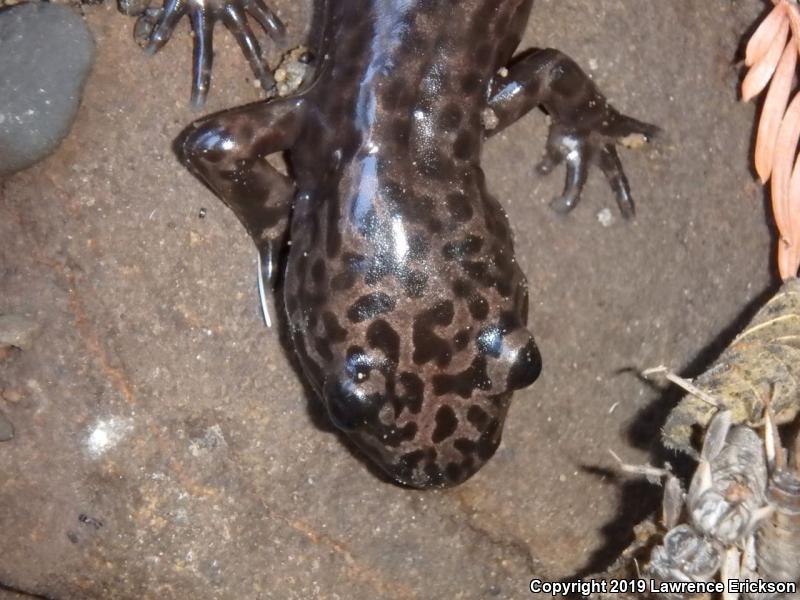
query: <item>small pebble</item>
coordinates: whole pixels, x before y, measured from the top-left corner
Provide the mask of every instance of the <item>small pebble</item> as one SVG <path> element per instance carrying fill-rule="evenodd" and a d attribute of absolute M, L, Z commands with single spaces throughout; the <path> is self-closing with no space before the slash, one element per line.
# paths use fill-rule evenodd
<path fill-rule="evenodd" d="M 0 153 L 0 177 L 27 168 L 53 152 L 68 133 L 78 109 L 83 86 L 94 59 L 94 41 L 82 17 L 66 6 L 48 3 L 32 2 L 13 6 L 0 12 Z"/>
<path fill-rule="evenodd" d="M 292 94 L 297 91 L 302 84 L 311 62 L 313 62 L 313 57 L 307 48 L 303 46 L 298 46 L 285 53 L 278 68 L 275 70 L 274 77 L 276 81 L 278 95 L 284 97 Z"/>
<path fill-rule="evenodd" d="M 149 4 L 146 0 L 117 0 L 118 11 L 128 16 L 138 16 L 144 13 Z"/>
<path fill-rule="evenodd" d="M 499 124 L 499 119 L 495 112 L 490 108 L 485 108 L 481 114 L 481 118 L 483 126 L 486 131 L 490 131 L 496 128 Z"/>

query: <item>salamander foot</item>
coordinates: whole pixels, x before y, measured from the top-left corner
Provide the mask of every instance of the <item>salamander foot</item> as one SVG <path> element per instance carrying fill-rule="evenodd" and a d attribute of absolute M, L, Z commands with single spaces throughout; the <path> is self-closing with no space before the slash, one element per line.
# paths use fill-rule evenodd
<path fill-rule="evenodd" d="M 220 20 L 234 36 L 248 61 L 264 92 L 270 91 L 276 84 L 262 55 L 262 50 L 248 22 L 247 15 L 255 19 L 273 41 L 281 47 L 286 46 L 286 34 L 284 25 L 273 11 L 261 0 L 165 0 L 163 7 L 146 9 L 137 21 L 134 34 L 136 38 L 145 42 L 145 51 L 153 54 L 166 44 L 179 20 L 185 15 L 189 16 L 195 39 L 194 44 L 193 73 L 191 103 L 198 108 L 204 105 L 209 89 L 213 57 L 213 28 Z"/>
<path fill-rule="evenodd" d="M 629 147 L 638 147 L 649 141 L 660 131 L 658 127 L 624 116 L 608 106 L 601 120 L 590 129 L 571 127 L 555 122 L 551 125 L 544 157 L 538 165 L 536 170 L 541 174 L 548 174 L 563 161 L 567 167 L 564 193 L 549 204 L 555 211 L 563 214 L 569 212 L 577 205 L 591 165 L 597 165 L 605 176 L 614 193 L 621 215 L 627 219 L 634 216 L 635 208 L 628 181 L 615 145 L 620 144 Z"/>

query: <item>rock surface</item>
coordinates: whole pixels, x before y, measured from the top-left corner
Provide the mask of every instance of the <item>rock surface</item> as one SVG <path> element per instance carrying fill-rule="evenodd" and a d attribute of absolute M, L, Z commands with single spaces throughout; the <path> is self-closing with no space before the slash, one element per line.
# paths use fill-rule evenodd
<path fill-rule="evenodd" d="M 0 10 L 0 176 L 7 175 L 30 166 L 53 152 L 68 133 L 80 103 L 81 92 L 94 58 L 94 44 L 92 36 L 82 18 L 69 7 L 47 3 L 35 2 L 17 5 Z"/>
<path fill-rule="evenodd" d="M 13 439 L 14 435 L 14 431 L 13 424 L 6 418 L 2 412 L 0 412 L 0 442 L 4 442 Z"/>
<path fill-rule="evenodd" d="M 21 315 L 4 315 L 0 314 L 0 347 L 7 346 L 11 346 L 23 350 L 27 350 L 30 346 L 33 339 L 40 327 L 38 323 L 33 320 Z"/>
<path fill-rule="evenodd" d="M 628 370 L 666 364 L 689 376 L 701 372 L 772 285 L 773 238 L 766 221 L 762 195 L 749 170 L 754 107 L 737 101 L 738 70 L 732 65 L 741 37 L 764 6 L 758 2 L 648 2 L 644 11 L 623 0 L 538 0 L 522 46 L 559 47 L 585 66 L 619 109 L 662 126 L 666 135 L 652 147 L 621 152 L 638 205 L 634 222 L 621 220 L 603 176 L 593 171 L 582 203 L 567 219 L 555 216 L 546 205 L 563 187 L 562 171 L 542 180 L 533 172 L 546 140 L 546 119 L 535 112 L 489 141 L 483 155 L 488 187 L 506 207 L 516 236 L 517 260 L 530 281 L 531 325 L 544 356 L 544 373 L 532 387 L 515 395 L 501 448 L 490 464 L 462 487 L 426 493 L 399 488 L 375 477 L 326 426 L 290 365 L 276 329 L 264 329 L 257 304 L 254 246 L 232 213 L 178 163 L 171 151 L 172 141 L 197 114 L 190 109 L 191 43 L 185 21 L 176 28 L 176 38 L 154 57 L 146 57 L 131 39 L 131 20 L 118 14 L 112 2 L 84 9 L 98 44 L 97 60 L 72 132 L 51 159 L 8 178 L 0 189 L 0 313 L 29 315 L 44 327 L 32 348 L 0 360 L 0 408 L 15 425 L 16 437 L 0 446 L 0 533 L 0 584 L 54 600 L 311 599 L 393 600 L 529 598 L 530 577 L 557 578 L 602 571 L 632 539 L 633 526 L 659 503 L 660 489 L 618 479 L 609 447 L 629 463 L 648 462 L 666 412 L 677 398 L 641 381 Z M 259 99 L 234 38 L 219 29 L 208 113 Z M 303 43 L 310 1 L 275 0 L 270 3 L 287 25 L 293 45 Z M 596 215 L 607 206 L 616 218 L 606 227 Z"/>

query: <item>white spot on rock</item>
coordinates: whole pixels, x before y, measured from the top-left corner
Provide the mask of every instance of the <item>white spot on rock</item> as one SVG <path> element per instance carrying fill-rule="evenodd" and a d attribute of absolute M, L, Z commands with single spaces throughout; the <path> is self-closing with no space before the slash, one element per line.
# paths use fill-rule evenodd
<path fill-rule="evenodd" d="M 130 423 L 123 419 L 112 417 L 111 418 L 97 421 L 90 431 L 86 444 L 88 453 L 94 458 L 98 458 L 110 449 L 116 446 L 126 435 L 130 431 L 131 427 Z"/>
<path fill-rule="evenodd" d="M 600 223 L 603 227 L 610 227 L 614 221 L 614 217 L 612 211 L 608 208 L 604 208 L 597 213 L 597 218 Z"/>

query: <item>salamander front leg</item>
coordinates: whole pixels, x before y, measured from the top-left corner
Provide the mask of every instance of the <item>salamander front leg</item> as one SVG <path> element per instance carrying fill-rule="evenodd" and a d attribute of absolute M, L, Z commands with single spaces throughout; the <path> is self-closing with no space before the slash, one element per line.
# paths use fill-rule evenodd
<path fill-rule="evenodd" d="M 511 66 L 493 80 L 490 92 L 489 107 L 493 113 L 492 128 L 487 130 L 486 136 L 493 135 L 517 120 L 536 106 L 542 106 L 549 114 L 552 120 L 544 158 L 536 169 L 543 174 L 548 173 L 561 162 L 565 162 L 567 171 L 564 193 L 550 204 L 558 212 L 567 213 L 578 203 L 591 164 L 597 165 L 605 175 L 615 194 L 620 211 L 625 218 L 633 217 L 634 207 L 628 182 L 616 149 L 617 143 L 633 147 L 648 141 L 660 131 L 657 127 L 623 115 L 612 107 L 590 79 L 573 60 L 557 50 L 545 49 L 524 53 L 514 60 Z"/>
<path fill-rule="evenodd" d="M 166 44 L 179 20 L 185 15 L 189 15 L 194 36 L 193 80 L 191 102 L 197 108 L 204 104 L 208 93 L 213 59 L 213 29 L 220 20 L 233 35 L 248 61 L 264 92 L 268 92 L 276 83 L 264 60 L 261 48 L 253 31 L 248 24 L 248 15 L 258 23 L 275 43 L 282 47 L 286 45 L 286 34 L 284 26 L 275 13 L 261 0 L 164 0 L 163 8 L 147 8 L 136 23 L 135 37 L 145 39 L 147 52 L 154 53 Z"/>
<path fill-rule="evenodd" d="M 271 166 L 265 159 L 268 155 L 290 149 L 296 140 L 303 122 L 305 107 L 303 99 L 295 98 L 265 103 L 252 104 L 212 115 L 197 121 L 188 127 L 175 142 L 175 152 L 189 170 L 211 189 L 237 216 L 255 242 L 259 255 L 259 289 L 265 320 L 270 326 L 265 290 L 271 289 L 277 273 L 276 261 L 286 241 L 290 212 L 295 191 L 294 183 Z"/>

